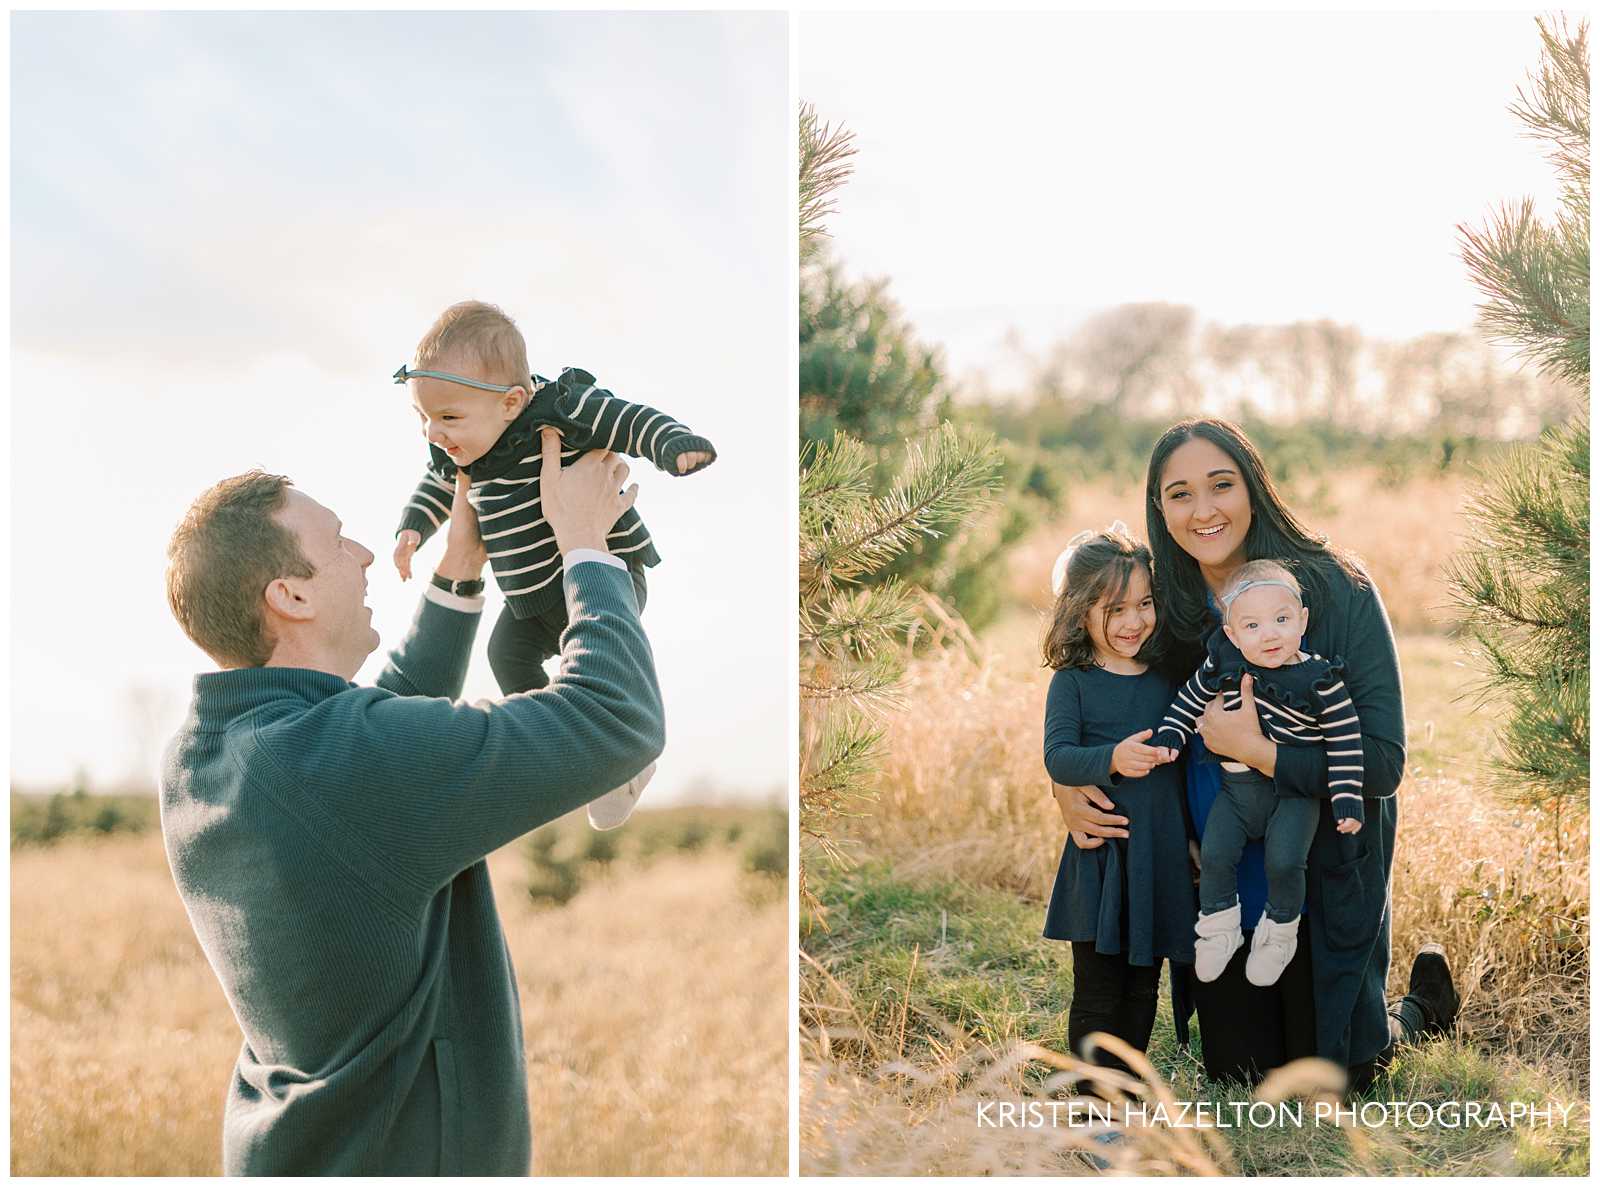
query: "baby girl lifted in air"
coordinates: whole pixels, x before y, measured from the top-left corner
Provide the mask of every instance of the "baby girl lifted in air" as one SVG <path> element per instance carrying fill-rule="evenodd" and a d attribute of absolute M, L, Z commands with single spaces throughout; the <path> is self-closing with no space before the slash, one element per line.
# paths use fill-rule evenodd
<path fill-rule="evenodd" d="M 1220 694 L 1226 709 L 1239 708 L 1241 680 L 1249 676 L 1262 732 L 1280 745 L 1326 746 L 1331 810 L 1339 833 L 1356 834 L 1363 823 L 1363 759 L 1360 724 L 1343 679 L 1343 663 L 1299 650 L 1309 619 L 1298 582 L 1288 568 L 1274 561 L 1256 560 L 1240 566 L 1221 596 L 1223 625 L 1208 638 L 1206 660 L 1181 689 L 1150 744 L 1176 758 L 1208 704 Z M 1246 842 L 1263 838 L 1268 889 L 1265 911 L 1256 927 L 1245 971 L 1248 982 L 1260 986 L 1275 984 L 1294 955 L 1306 887 L 1306 864 L 1322 811 L 1320 800 L 1279 794 L 1273 779 L 1238 762 L 1222 761 L 1222 788 L 1206 819 L 1201 843 L 1200 914 L 1196 925 L 1195 976 L 1207 983 L 1219 977 L 1243 942 L 1236 870 Z"/>
<path fill-rule="evenodd" d="M 648 460 L 669 474 L 685 475 L 707 467 L 717 457 L 712 444 L 662 412 L 615 398 L 584 371 L 568 368 L 552 381 L 530 373 L 524 339 L 513 321 L 494 305 L 469 300 L 447 308 L 422 338 L 411 364 L 395 372 L 395 383 L 407 384 L 429 446 L 428 470 L 404 508 L 393 559 L 403 579 L 410 579 L 412 554 L 448 517 L 458 470 L 469 476 L 469 501 L 477 513 L 483 542 L 505 603 L 488 643 L 488 658 L 501 692 L 507 695 L 542 688 L 549 682 L 543 664 L 558 653 L 567 621 L 562 558 L 540 508 L 541 428 L 551 426 L 562 436 L 561 466 L 569 466 L 586 450 L 611 450 Z M 645 569 L 660 559 L 639 515 L 630 507 L 607 535 L 607 552 L 627 564 L 641 612 L 646 600 Z M 589 804 L 589 820 L 596 829 L 616 828 L 627 819 L 656 766 L 653 762 L 630 781 Z M 434 584 L 462 596 L 481 594 L 482 582 L 452 582 L 435 575 Z"/>

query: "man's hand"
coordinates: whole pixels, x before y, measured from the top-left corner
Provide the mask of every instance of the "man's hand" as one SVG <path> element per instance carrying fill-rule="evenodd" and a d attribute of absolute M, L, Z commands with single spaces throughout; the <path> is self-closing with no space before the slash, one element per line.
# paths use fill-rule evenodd
<path fill-rule="evenodd" d="M 1127 837 L 1127 817 L 1115 815 L 1115 805 L 1099 788 L 1091 786 L 1067 786 L 1052 784 L 1053 795 L 1073 841 L 1079 849 L 1088 850 L 1096 848 L 1103 844 L 1106 837 Z"/>
<path fill-rule="evenodd" d="M 682 475 L 699 466 L 712 460 L 713 455 L 705 451 L 692 451 L 679 455 L 676 461 L 676 470 L 678 474 Z"/>
<path fill-rule="evenodd" d="M 1354 834 L 1360 832 L 1364 823 L 1360 820 L 1352 818 L 1342 818 L 1336 822 L 1336 829 L 1339 833 L 1346 834 Z"/>
<path fill-rule="evenodd" d="M 403 581 L 411 579 L 411 559 L 421 543 L 421 533 L 410 528 L 399 532 L 393 557 L 394 563 Z"/>
<path fill-rule="evenodd" d="M 455 486 L 447 534 L 445 551 L 436 570 L 439 575 L 451 580 L 466 581 L 479 579 L 488 555 L 481 538 L 476 512 L 468 498 L 470 477 L 458 469 L 455 478 Z"/>
<path fill-rule="evenodd" d="M 1127 737 L 1114 748 L 1111 763 L 1111 771 L 1126 778 L 1140 778 L 1147 774 L 1156 766 L 1169 761 L 1166 748 L 1149 746 L 1143 743 L 1154 733 L 1153 729 L 1146 729 Z"/>
<path fill-rule="evenodd" d="M 619 491 L 629 472 L 627 464 L 610 451 L 588 451 L 566 470 L 560 465 L 560 437 L 552 428 L 542 428 L 542 453 L 540 474 L 542 509 L 563 555 L 579 547 L 607 552 L 606 537 L 618 518 L 633 506 L 638 492 L 637 482 L 623 491 Z"/>

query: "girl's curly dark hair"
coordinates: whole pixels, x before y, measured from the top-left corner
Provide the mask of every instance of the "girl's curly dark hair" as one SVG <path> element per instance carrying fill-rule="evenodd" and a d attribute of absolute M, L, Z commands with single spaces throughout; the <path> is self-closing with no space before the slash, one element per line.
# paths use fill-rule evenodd
<path fill-rule="evenodd" d="M 1151 576 L 1151 552 L 1118 524 L 1091 535 L 1075 547 L 1068 562 L 1065 582 L 1057 598 L 1043 648 L 1044 665 L 1053 669 L 1093 667 L 1096 662 L 1093 644 L 1087 630 L 1087 616 L 1106 594 L 1110 606 L 1123 598 L 1137 565 L 1144 568 L 1148 580 Z M 1149 663 L 1148 651 L 1155 634 L 1135 658 Z"/>

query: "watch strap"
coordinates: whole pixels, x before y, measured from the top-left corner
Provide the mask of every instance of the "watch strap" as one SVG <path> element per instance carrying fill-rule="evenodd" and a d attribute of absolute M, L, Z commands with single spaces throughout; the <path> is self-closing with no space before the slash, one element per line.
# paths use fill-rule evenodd
<path fill-rule="evenodd" d="M 434 587 L 459 596 L 473 597 L 481 595 L 486 587 L 484 579 L 468 580 L 453 580 L 442 576 L 436 572 L 431 576 L 431 583 Z"/>

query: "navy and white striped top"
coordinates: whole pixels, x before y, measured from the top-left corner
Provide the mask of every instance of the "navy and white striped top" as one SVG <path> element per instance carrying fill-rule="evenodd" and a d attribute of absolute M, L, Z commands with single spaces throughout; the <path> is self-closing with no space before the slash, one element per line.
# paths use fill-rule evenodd
<path fill-rule="evenodd" d="M 541 463 L 540 427 L 551 424 L 562 432 L 561 466 L 567 467 L 587 450 L 608 449 L 653 462 L 659 468 L 675 476 L 677 457 L 687 452 L 703 452 L 716 459 L 712 444 L 663 412 L 616 398 L 611 392 L 597 387 L 591 373 L 568 367 L 553 382 L 536 375 L 528 404 L 485 455 L 466 467 L 471 479 L 469 498 L 476 512 L 494 576 L 515 618 L 527 618 L 564 601 L 561 558 L 553 533 L 540 509 L 539 471 Z M 457 467 L 442 450 L 430 444 L 428 469 L 405 508 L 397 531 L 416 530 L 425 542 L 448 518 Z M 633 567 L 654 566 L 660 560 L 647 529 L 632 507 L 619 518 L 607 536 L 607 550 Z M 708 459 L 689 473 L 705 468 Z"/>
<path fill-rule="evenodd" d="M 1241 699 L 1239 688 L 1243 674 L 1250 673 L 1262 733 L 1281 745 L 1326 747 L 1331 808 L 1336 819 L 1363 819 L 1363 754 L 1359 719 L 1343 679 L 1344 662 L 1306 653 L 1299 663 L 1276 668 L 1263 668 L 1250 664 L 1219 627 L 1208 638 L 1206 660 L 1180 690 L 1148 745 L 1182 749 L 1195 730 L 1197 720 L 1208 704 L 1220 694 L 1226 709 L 1238 709 Z"/>

